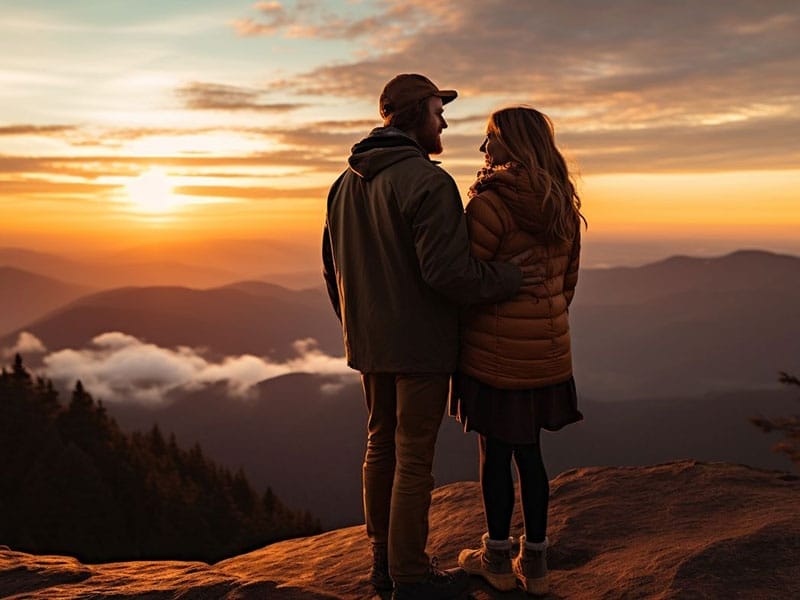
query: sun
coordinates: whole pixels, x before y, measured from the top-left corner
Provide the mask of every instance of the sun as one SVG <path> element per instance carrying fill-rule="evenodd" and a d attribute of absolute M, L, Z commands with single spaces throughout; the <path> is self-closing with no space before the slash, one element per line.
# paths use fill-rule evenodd
<path fill-rule="evenodd" d="M 152 167 L 135 178 L 131 179 L 125 186 L 127 194 L 127 199 L 139 212 L 151 214 L 166 214 L 183 205 L 173 191 L 175 184 L 162 168 Z"/>

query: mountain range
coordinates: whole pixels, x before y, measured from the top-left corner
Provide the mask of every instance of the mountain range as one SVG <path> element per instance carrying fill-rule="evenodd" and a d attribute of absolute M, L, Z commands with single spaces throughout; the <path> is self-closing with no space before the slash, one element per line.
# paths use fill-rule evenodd
<path fill-rule="evenodd" d="M 9 331 L 15 327 L 28 322 L 92 291 L 88 286 L 77 285 L 10 266 L 0 266 L 0 334 Z"/>
<path fill-rule="evenodd" d="M 686 457 L 739 462 L 771 468 L 789 468 L 787 460 L 768 451 L 775 438 L 763 434 L 747 422 L 749 416 L 796 413 L 797 399 L 777 383 L 778 371 L 797 372 L 800 346 L 800 258 L 759 251 L 742 251 L 716 258 L 675 257 L 640 267 L 582 270 L 575 301 L 570 310 L 576 380 L 585 421 L 555 434 L 544 434 L 545 455 L 551 475 L 579 465 L 637 465 Z M 257 486 L 271 485 L 290 507 L 311 509 L 328 527 L 352 524 L 360 518 L 360 464 L 363 456 L 365 412 L 357 379 L 344 380 L 311 373 L 295 373 L 261 381 L 246 398 L 233 398 L 222 382 L 199 389 L 174 388 L 161 402 L 148 407 L 131 402 L 107 402 L 108 410 L 127 429 L 148 429 L 155 421 L 166 431 L 175 431 L 183 446 L 199 442 L 212 458 L 232 468 L 242 466 Z M 0 340 L 0 348 L 12 347 L 23 330 L 38 337 L 51 352 L 63 349 L 84 349 L 96 335 L 116 330 L 164 348 L 191 346 L 210 361 L 249 354 L 280 362 L 298 354 L 292 342 L 314 337 L 321 351 L 333 357 L 342 355 L 341 332 L 322 287 L 294 290 L 262 281 L 241 281 L 204 289 L 172 286 L 121 287 L 68 298 L 81 290 L 73 284 L 37 278 L 37 274 L 8 268 L 0 272 L 6 279 L 4 308 L 25 306 L 24 294 L 67 299 L 56 307 L 39 308 L 37 318 L 17 321 Z M 464 435 L 455 421 L 446 417 L 439 440 L 435 475 L 438 483 L 477 478 L 475 434 Z M 47 288 L 24 287 L 23 281 L 44 281 Z M 41 365 L 41 355 L 24 357 L 27 365 Z"/>
<path fill-rule="evenodd" d="M 708 392 L 771 386 L 778 370 L 792 370 L 800 354 L 800 258 L 757 251 L 741 251 L 715 259 L 676 257 L 642 267 L 582 271 L 571 313 L 575 370 L 585 391 L 596 397 L 615 399 L 662 396 L 700 396 Z"/>
<path fill-rule="evenodd" d="M 10 346 L 22 330 L 30 332 L 45 343 L 50 351 L 85 347 L 95 336 L 112 331 L 119 331 L 164 347 L 188 346 L 206 348 L 212 357 L 247 353 L 274 358 L 284 358 L 293 354 L 292 342 L 313 336 L 324 351 L 335 354 L 341 353 L 341 330 L 321 290 L 294 291 L 264 282 L 241 282 L 221 287 L 203 290 L 172 286 L 118 288 L 84 296 L 55 310 L 0 339 L 0 345 Z"/>
<path fill-rule="evenodd" d="M 717 259 L 675 257 L 639 268 L 583 269 L 571 315 L 575 369 L 582 391 L 595 398 L 615 400 L 649 397 L 701 396 L 706 393 L 763 387 L 774 389 L 777 371 L 790 370 L 800 350 L 800 258 L 759 251 L 740 251 Z M 95 335 L 117 330 L 164 347 L 191 346 L 205 349 L 212 356 L 250 354 L 282 359 L 293 355 L 292 342 L 313 337 L 327 354 L 342 355 L 341 333 L 322 286 L 296 291 L 257 280 L 204 289 L 169 286 L 123 287 L 83 296 L 27 322 L 17 320 L 16 327 L 0 338 L 0 346 L 11 347 L 22 330 L 34 334 L 51 350 L 83 348 Z"/>
<path fill-rule="evenodd" d="M 5 265 L 97 289 L 106 289 L 125 286 L 182 286 L 196 288 L 214 287 L 240 280 L 264 279 L 293 288 L 302 288 L 317 284 L 320 280 L 320 247 L 293 242 L 268 239 L 218 239 L 199 242 L 179 240 L 157 244 L 144 244 L 122 250 L 111 251 L 104 254 L 69 256 L 14 247 L 0 247 L 0 265 Z"/>

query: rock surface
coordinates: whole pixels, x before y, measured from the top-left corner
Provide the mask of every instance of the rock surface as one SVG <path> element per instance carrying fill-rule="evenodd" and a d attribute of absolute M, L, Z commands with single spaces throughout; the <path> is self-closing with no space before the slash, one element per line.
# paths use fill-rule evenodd
<path fill-rule="evenodd" d="M 800 598 L 800 477 L 786 473 L 758 470 L 739 465 L 682 461 L 648 467 L 586 468 L 565 472 L 551 482 L 550 536 L 551 598 L 590 599 L 652 598 L 657 599 L 727 598 L 760 599 Z M 370 560 L 363 525 L 279 543 L 211 565 L 196 562 L 146 561 L 85 565 L 70 557 L 29 555 L 0 547 L 0 598 L 61 600 L 113 598 L 176 599 L 282 600 L 365 599 L 374 597 L 365 579 Z M 434 491 L 429 552 L 438 556 L 442 567 L 454 566 L 459 549 L 477 544 L 484 527 L 478 483 L 451 484 Z M 525 598 L 523 592 L 495 593 L 476 579 L 471 593 L 476 600 Z M 513 524 L 515 536 L 523 531 L 518 509 Z"/>

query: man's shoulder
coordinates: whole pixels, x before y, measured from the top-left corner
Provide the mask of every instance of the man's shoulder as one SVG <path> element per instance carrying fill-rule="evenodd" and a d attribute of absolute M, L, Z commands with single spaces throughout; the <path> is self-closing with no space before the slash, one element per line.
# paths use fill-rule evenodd
<path fill-rule="evenodd" d="M 420 155 L 396 164 L 396 174 L 403 177 L 410 177 L 431 182 L 450 183 L 455 186 L 455 182 L 452 176 L 438 163 Z"/>

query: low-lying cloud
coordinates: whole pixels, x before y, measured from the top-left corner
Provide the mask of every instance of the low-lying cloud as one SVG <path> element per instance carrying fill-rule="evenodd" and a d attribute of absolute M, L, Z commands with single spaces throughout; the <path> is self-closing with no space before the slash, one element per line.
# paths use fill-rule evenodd
<path fill-rule="evenodd" d="M 149 404 L 157 404 L 164 401 L 169 392 L 180 390 L 197 390 L 213 384 L 225 383 L 232 396 L 246 397 L 259 382 L 292 373 L 307 373 L 327 376 L 320 389 L 324 393 L 333 393 L 342 385 L 355 377 L 355 373 L 347 367 L 344 357 L 332 357 L 319 350 L 316 340 L 309 338 L 296 341 L 293 346 L 297 356 L 284 362 L 275 362 L 265 358 L 247 354 L 227 357 L 218 362 L 210 361 L 195 349 L 188 347 L 164 348 L 118 331 L 95 336 L 88 348 L 59 350 L 44 356 L 42 375 L 70 388 L 78 379 L 94 397 L 109 402 L 132 401 Z M 44 351 L 44 345 L 33 335 L 26 333 L 21 335 L 17 348 L 24 344 Z"/>
<path fill-rule="evenodd" d="M 47 350 L 44 344 L 35 336 L 28 332 L 21 332 L 18 337 L 16 342 L 13 346 L 2 351 L 2 357 L 7 358 L 13 357 L 16 354 L 26 355 L 31 354 L 38 354 L 45 353 Z"/>

